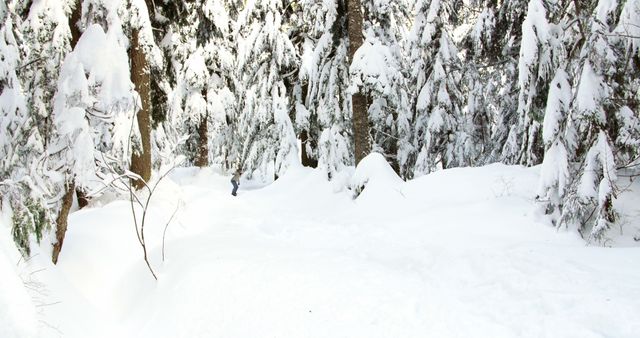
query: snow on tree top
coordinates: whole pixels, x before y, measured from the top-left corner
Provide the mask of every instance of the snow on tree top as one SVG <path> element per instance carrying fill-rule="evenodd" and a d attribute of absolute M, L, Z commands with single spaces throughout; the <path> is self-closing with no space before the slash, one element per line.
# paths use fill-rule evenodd
<path fill-rule="evenodd" d="M 95 24 L 88 27 L 79 40 L 76 47 L 72 53 L 84 67 L 89 74 L 89 79 L 90 84 L 101 84 L 101 102 L 106 103 L 112 103 L 130 97 L 131 89 L 133 85 L 130 80 L 127 51 L 117 42 L 117 38 L 113 34 L 105 33 L 100 25 Z"/>
<path fill-rule="evenodd" d="M 354 59 L 350 67 L 350 73 L 354 75 L 354 81 L 353 86 L 360 86 L 364 85 L 365 88 L 371 88 L 378 92 L 385 93 L 387 89 L 400 69 L 395 60 L 389 48 L 378 41 L 372 43 L 368 38 L 354 55 Z"/>

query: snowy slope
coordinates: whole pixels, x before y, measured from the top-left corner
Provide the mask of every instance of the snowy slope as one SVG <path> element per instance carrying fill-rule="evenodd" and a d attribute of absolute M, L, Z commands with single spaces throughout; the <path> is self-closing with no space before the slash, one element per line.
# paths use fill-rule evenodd
<path fill-rule="evenodd" d="M 355 201 L 350 190 L 339 191 L 317 171 L 297 168 L 269 186 L 242 181 L 238 198 L 231 197 L 229 177 L 213 169 L 179 169 L 162 183 L 152 205 L 152 215 L 147 231 L 151 259 L 160 279 L 156 283 L 142 261 L 142 251 L 137 242 L 127 202 L 117 201 L 72 213 L 67 237 L 58 266 L 46 269 L 47 282 L 67 285 L 55 289 L 65 305 L 52 305 L 44 317 L 55 319 L 65 337 L 97 337 L 111 329 L 117 337 L 545 337 L 636 337 L 640 335 L 640 268 L 640 250 L 637 246 L 613 248 L 588 247 L 577 235 L 546 226 L 535 212 L 534 195 L 539 169 L 500 165 L 440 171 L 406 183 L 393 179 L 374 159 L 367 170 L 356 170 L 356 179 L 371 182 Z M 73 327 L 75 320 L 96 315 L 101 326 Z M 164 263 L 162 259 L 162 231 L 177 205 L 178 213 L 167 229 Z M 630 187 L 629 196 L 638 196 L 637 187 Z"/>

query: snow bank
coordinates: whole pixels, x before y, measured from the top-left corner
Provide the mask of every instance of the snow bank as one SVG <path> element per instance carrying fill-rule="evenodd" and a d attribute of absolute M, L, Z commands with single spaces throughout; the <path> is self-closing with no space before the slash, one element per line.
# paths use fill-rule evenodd
<path fill-rule="evenodd" d="M 19 255 L 13 244 L 9 231 L 9 227 L 0 219 L 0 279 L 1 283 L 0 290 L 0 337 L 7 338 L 22 338 L 35 337 L 37 330 L 38 323 L 36 315 L 36 309 L 29 294 L 28 295 L 16 265 Z"/>
<path fill-rule="evenodd" d="M 351 184 L 366 186 L 355 201 L 350 191 L 337 191 L 322 171 L 295 167 L 270 185 L 242 178 L 238 197 L 231 196 L 230 175 L 219 169 L 179 168 L 161 183 L 152 202 L 146 231 L 149 257 L 160 279 L 156 282 L 145 267 L 132 223 L 129 203 L 118 201 L 73 213 L 59 264 L 42 273 L 43 280 L 62 301 L 46 314 L 46 320 L 60 327 L 66 337 L 224 337 L 404 337 L 599 337 L 636 338 L 640 328 L 635 318 L 640 311 L 639 249 L 587 247 L 577 234 L 559 231 L 534 219 L 534 196 L 541 169 L 501 165 L 443 170 L 403 183 L 378 153 L 364 158 L 351 177 Z M 637 185 L 632 185 L 620 206 L 628 215 L 625 234 L 637 229 Z M 166 231 L 165 261 L 162 257 L 162 232 L 177 203 L 180 210 Z"/>
<path fill-rule="evenodd" d="M 34 337 L 37 325 L 36 314 L 35 308 L 18 275 L 14 268 L 14 264 L 9 261 L 5 255 L 0 253 L 0 275 L 2 275 L 2 286 L 0 289 L 0 337 L 11 338 Z"/>
<path fill-rule="evenodd" d="M 9 226 L 10 214 L 0 212 L 0 338 L 29 338 L 33 337 L 44 338 L 87 338 L 128 337 L 126 333 L 121 331 L 118 323 L 105 316 L 90 304 L 63 272 L 51 263 L 51 244 L 45 238 L 39 247 L 34 241 L 32 245 L 32 256 L 27 259 L 21 257 L 12 240 Z M 81 257 L 77 257 L 81 262 L 87 262 Z"/>

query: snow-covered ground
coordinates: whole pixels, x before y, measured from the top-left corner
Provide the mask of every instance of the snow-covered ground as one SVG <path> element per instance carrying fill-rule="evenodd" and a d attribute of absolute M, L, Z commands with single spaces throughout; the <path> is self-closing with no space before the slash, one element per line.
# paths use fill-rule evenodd
<path fill-rule="evenodd" d="M 340 180 L 328 183 L 318 171 L 299 168 L 269 185 L 243 181 L 237 198 L 230 196 L 229 176 L 214 169 L 178 169 L 162 182 L 154 196 L 146 232 L 152 264 L 160 278 L 156 282 L 144 264 L 131 217 L 128 201 L 98 202 L 71 215 L 69 230 L 57 268 L 48 263 L 48 251 L 43 249 L 31 261 L 18 263 L 17 252 L 10 250 L 7 219 L 2 219 L 0 246 L 0 273 L 10 271 L 10 279 L 1 278 L 0 304 L 12 304 L 9 310 L 0 306 L 0 337 L 201 337 L 334 337 L 581 337 L 640 337 L 640 249 L 630 236 L 638 233 L 639 185 L 629 187 L 621 200 L 626 219 L 615 248 L 589 247 L 573 232 L 559 231 L 545 224 L 536 211 L 534 200 L 539 168 L 526 168 L 496 164 L 480 168 L 444 170 L 404 184 L 374 161 L 367 167 L 357 168 L 352 186 L 367 182 L 366 188 L 355 201 Z M 18 276 L 39 286 L 28 293 L 2 293 L 8 280 L 10 290 L 22 290 Z M 164 261 L 162 257 L 163 230 L 177 207 L 178 211 L 166 231 Z"/>

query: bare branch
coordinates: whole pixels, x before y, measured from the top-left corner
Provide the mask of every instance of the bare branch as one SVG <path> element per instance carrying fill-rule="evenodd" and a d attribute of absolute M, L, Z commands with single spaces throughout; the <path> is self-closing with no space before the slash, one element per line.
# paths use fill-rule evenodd
<path fill-rule="evenodd" d="M 47 303 L 40 304 L 34 305 L 37 307 L 43 307 L 56 305 L 61 303 L 61 301 L 55 301 L 57 302 Z"/>
<path fill-rule="evenodd" d="M 138 228 L 138 224 L 135 209 L 133 199 L 134 193 L 133 193 L 131 185 L 129 183 L 130 201 L 131 209 L 133 217 L 135 230 L 136 230 L 136 234 L 139 242 L 142 246 L 144 246 L 144 242 L 141 238 L 140 233 Z"/>
<path fill-rule="evenodd" d="M 179 208 L 179 203 L 178 205 L 177 203 L 176 208 L 170 218 L 166 224 L 163 232 L 162 247 L 162 260 L 164 263 L 165 259 L 165 242 L 166 232 L 168 228 L 169 225 L 173 219 L 177 212 Z"/>

